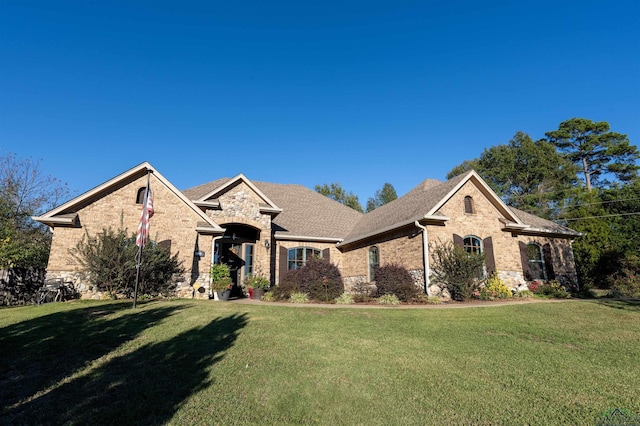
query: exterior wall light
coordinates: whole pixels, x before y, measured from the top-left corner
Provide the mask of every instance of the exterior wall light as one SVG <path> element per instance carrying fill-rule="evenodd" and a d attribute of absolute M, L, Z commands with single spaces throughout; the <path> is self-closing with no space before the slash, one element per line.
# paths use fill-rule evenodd
<path fill-rule="evenodd" d="M 264 244 L 267 250 L 270 248 L 270 243 L 268 239 L 265 239 L 264 242 Z"/>

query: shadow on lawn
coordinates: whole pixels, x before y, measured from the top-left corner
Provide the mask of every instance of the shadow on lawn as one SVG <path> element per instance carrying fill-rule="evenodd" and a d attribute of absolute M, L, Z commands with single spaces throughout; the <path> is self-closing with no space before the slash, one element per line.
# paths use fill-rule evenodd
<path fill-rule="evenodd" d="M 7 412 L 5 419 L 11 423 L 58 424 L 68 423 L 81 424 L 166 424 L 187 398 L 210 384 L 210 370 L 223 356 L 225 350 L 232 346 L 239 332 L 247 323 L 246 315 L 234 315 L 216 319 L 203 326 L 194 328 L 163 342 L 149 343 L 134 351 L 112 359 L 84 375 L 62 384 L 45 394 L 14 407 Z"/>
<path fill-rule="evenodd" d="M 132 306 L 128 301 L 58 312 L 8 326 L 0 329 L 0 416 L 9 407 L 46 389 L 85 366 L 89 363 L 114 350 L 122 344 L 137 337 L 142 331 L 174 313 L 178 309 L 173 307 L 159 308 L 148 308 L 117 317 L 109 316 Z"/>
<path fill-rule="evenodd" d="M 636 312 L 640 312 L 640 299 L 607 299 L 601 298 L 603 299 L 598 299 L 596 303 L 605 306 L 618 309 L 632 311 Z"/>

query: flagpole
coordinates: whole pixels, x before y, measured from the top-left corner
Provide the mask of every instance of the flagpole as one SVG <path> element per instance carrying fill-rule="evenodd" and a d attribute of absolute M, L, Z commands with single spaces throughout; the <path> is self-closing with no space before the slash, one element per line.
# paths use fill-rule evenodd
<path fill-rule="evenodd" d="M 136 308 L 138 292 L 139 281 L 142 256 L 143 247 L 146 242 L 146 238 L 142 238 L 140 243 L 137 255 L 136 264 L 136 276 L 134 290 L 133 309 Z M 147 172 L 147 184 L 145 192 L 145 196 L 143 200 L 143 209 L 141 215 L 143 216 L 146 214 L 148 198 L 150 193 L 150 175 L 152 171 L 148 169 Z"/>

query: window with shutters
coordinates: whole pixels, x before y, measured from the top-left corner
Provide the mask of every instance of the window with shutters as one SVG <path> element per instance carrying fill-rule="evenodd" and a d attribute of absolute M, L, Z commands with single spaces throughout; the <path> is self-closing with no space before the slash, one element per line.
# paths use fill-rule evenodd
<path fill-rule="evenodd" d="M 377 246 L 373 246 L 369 248 L 368 265 L 369 266 L 368 270 L 369 274 L 368 278 L 369 282 L 375 281 L 375 270 L 379 265 L 379 250 Z"/>
<path fill-rule="evenodd" d="M 478 237 L 474 236 L 466 236 L 463 240 L 463 248 L 467 253 L 472 254 L 482 254 L 482 241 Z"/>
<path fill-rule="evenodd" d="M 322 253 L 319 249 L 308 247 L 296 247 L 288 250 L 287 265 L 287 270 L 298 269 L 305 265 L 308 261 L 314 258 L 318 259 L 322 257 Z"/>
<path fill-rule="evenodd" d="M 547 280 L 545 269 L 544 259 L 542 251 L 542 247 L 537 243 L 533 242 L 528 244 L 527 245 L 527 254 L 529 262 L 530 267 L 531 277 L 534 280 Z"/>

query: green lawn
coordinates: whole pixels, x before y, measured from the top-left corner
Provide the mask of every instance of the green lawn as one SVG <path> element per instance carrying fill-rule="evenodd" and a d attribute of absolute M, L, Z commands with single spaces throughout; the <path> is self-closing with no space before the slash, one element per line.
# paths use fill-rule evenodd
<path fill-rule="evenodd" d="M 640 302 L 573 301 L 461 309 L 343 308 L 260 306 L 208 301 L 174 301 L 142 303 L 133 311 L 130 302 L 75 302 L 0 309 L 0 424 L 384 424 L 594 424 L 595 418 L 616 407 L 640 413 Z"/>

